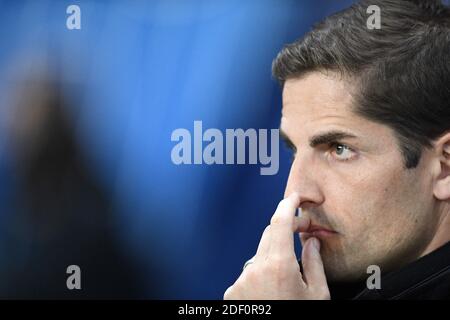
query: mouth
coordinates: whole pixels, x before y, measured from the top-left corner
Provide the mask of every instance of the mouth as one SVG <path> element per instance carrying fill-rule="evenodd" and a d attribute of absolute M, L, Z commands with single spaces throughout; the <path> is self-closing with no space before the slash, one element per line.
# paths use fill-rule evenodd
<path fill-rule="evenodd" d="M 303 234 L 305 238 L 313 237 L 322 238 L 326 238 L 331 237 L 338 234 L 339 233 L 331 229 L 318 225 L 310 224 L 310 225 L 306 231 L 301 234 Z"/>

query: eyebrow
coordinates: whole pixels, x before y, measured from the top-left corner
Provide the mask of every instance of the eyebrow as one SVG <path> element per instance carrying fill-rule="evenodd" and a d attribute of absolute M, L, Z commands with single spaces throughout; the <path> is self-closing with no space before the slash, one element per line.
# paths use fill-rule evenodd
<path fill-rule="evenodd" d="M 347 132 L 338 130 L 335 130 L 331 131 L 317 134 L 310 138 L 309 143 L 310 147 L 315 147 L 319 145 L 335 143 L 336 142 L 343 139 L 357 138 L 357 136 Z"/>
<path fill-rule="evenodd" d="M 337 142 L 343 139 L 357 138 L 358 137 L 348 132 L 337 130 L 334 130 L 326 132 L 317 134 L 310 138 L 309 143 L 310 147 L 315 147 L 319 145 L 329 144 Z M 285 143 L 287 148 L 291 150 L 295 151 L 296 149 L 295 145 L 286 133 L 280 128 L 280 136 Z"/>

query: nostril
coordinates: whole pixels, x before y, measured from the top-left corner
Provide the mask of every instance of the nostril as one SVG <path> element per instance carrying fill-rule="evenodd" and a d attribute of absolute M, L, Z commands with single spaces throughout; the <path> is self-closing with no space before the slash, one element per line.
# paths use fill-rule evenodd
<path fill-rule="evenodd" d="M 300 206 L 299 204 L 299 208 L 304 210 L 305 209 L 311 208 L 316 206 L 318 205 L 314 202 L 309 200 L 304 200 L 306 201 L 301 201 Z"/>

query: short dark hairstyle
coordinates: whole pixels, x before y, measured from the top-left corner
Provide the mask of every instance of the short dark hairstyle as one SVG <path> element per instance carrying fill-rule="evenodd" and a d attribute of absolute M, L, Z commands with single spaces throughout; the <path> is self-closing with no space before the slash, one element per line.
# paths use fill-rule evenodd
<path fill-rule="evenodd" d="M 358 87 L 354 96 L 354 112 L 370 120 L 390 126 L 396 135 L 406 168 L 414 168 L 419 164 L 423 147 L 432 147 L 432 142 L 450 128 L 450 8 L 437 0 L 363 0 L 342 11 L 330 16 L 316 26 L 301 39 L 284 47 L 273 62 L 272 71 L 275 78 L 283 85 L 286 80 L 299 77 L 311 71 L 335 71 L 357 80 Z M 376 5 L 380 8 L 381 18 L 381 29 L 368 29 L 367 24 L 368 15 L 367 8 L 371 5 Z"/>

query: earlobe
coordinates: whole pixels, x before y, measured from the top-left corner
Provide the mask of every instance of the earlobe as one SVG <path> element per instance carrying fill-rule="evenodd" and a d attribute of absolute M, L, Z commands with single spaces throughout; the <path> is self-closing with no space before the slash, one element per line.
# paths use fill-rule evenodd
<path fill-rule="evenodd" d="M 447 175 L 446 177 L 437 181 L 434 190 L 434 194 L 436 198 L 443 201 L 450 200 L 450 175 Z"/>
<path fill-rule="evenodd" d="M 436 198 L 443 201 L 450 200 L 450 133 L 448 133 L 442 137 L 441 137 L 435 146 L 436 146 L 439 155 L 440 167 L 440 172 L 437 178 L 434 188 L 434 194 Z"/>

